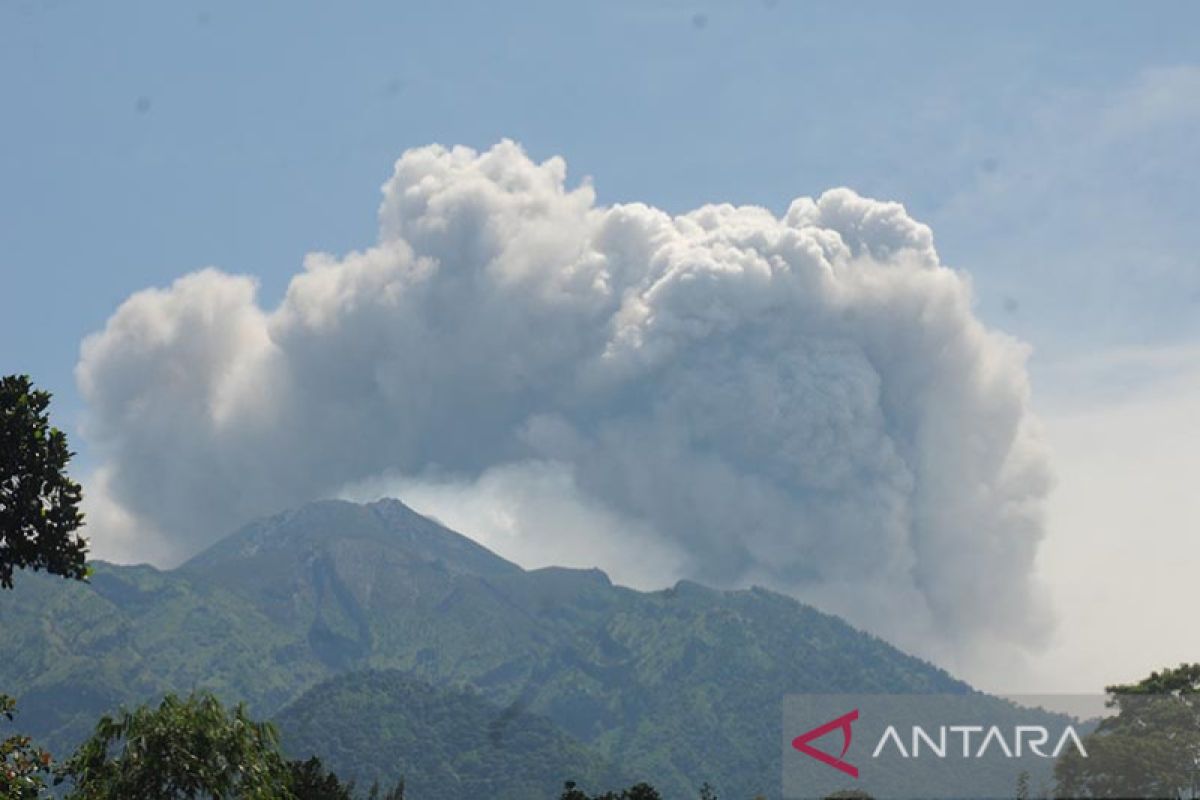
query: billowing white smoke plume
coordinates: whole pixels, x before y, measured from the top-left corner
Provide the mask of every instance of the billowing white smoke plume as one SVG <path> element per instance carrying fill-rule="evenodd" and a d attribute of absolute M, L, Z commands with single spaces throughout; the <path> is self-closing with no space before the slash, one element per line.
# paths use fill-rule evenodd
<path fill-rule="evenodd" d="M 1023 346 L 984 327 L 973 315 L 965 277 L 939 264 L 929 229 L 909 218 L 901 205 L 862 198 L 845 188 L 794 201 L 781 219 L 759 207 L 708 206 L 677 217 L 641 204 L 598 207 L 589 184 L 567 189 L 562 159 L 535 164 L 512 142 L 484 152 L 431 146 L 404 153 L 384 189 L 378 244 L 343 257 L 312 254 L 275 310 L 257 306 L 254 281 L 208 269 L 131 297 L 84 347 L 77 374 L 90 410 L 89 436 L 105 459 L 102 478 L 108 506 L 157 536 L 176 558 L 192 553 L 248 518 L 373 481 L 391 480 L 444 507 L 524 501 L 509 553 L 566 553 L 646 583 L 683 576 L 725 586 L 758 583 L 791 592 L 910 645 L 1026 641 L 1040 633 L 1046 618 L 1032 571 L 1049 477 L 1028 410 Z M 537 498 L 542 496 L 554 524 L 537 520 Z"/>

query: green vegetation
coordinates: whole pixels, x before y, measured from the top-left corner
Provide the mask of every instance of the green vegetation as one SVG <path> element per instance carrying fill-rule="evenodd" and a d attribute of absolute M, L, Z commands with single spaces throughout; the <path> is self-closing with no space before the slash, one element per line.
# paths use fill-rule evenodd
<path fill-rule="evenodd" d="M 1200 664 L 1184 664 L 1176 668 L 1155 672 L 1136 684 L 1108 686 L 1105 691 L 1110 695 L 1108 705 L 1118 713 L 1102 720 L 1094 732 L 1085 738 L 1086 760 L 1074 751 L 1065 752 L 1055 765 L 1056 795 L 1062 797 L 1121 798 L 1194 797 L 1200 786 Z"/>
<path fill-rule="evenodd" d="M 353 784 L 345 785 L 334 773 L 327 771 L 319 759 L 314 756 L 304 761 L 297 760 L 288 763 L 289 789 L 299 800 L 353 800 Z"/>
<path fill-rule="evenodd" d="M 363 785 L 372 782 L 393 783 L 401 779 L 412 796 L 426 800 L 458 800 L 475 797 L 514 800 L 552 796 L 566 774 L 589 785 L 613 785 L 619 780 L 610 766 L 551 722 L 515 707 L 497 709 L 472 690 L 438 688 L 394 671 L 347 674 L 310 690 L 276 717 L 286 750 L 299 753 L 320 753 L 323 762 L 340 775 Z"/>
<path fill-rule="evenodd" d="M 41 570 L 67 578 L 84 579 L 88 573 L 85 565 L 86 541 L 74 534 L 84 520 L 78 508 L 82 496 L 80 487 L 64 473 L 71 456 L 64 433 L 50 426 L 47 409 L 52 395 L 34 388 L 28 376 L 7 376 L 0 378 L 0 589 L 13 589 L 15 569 Z M 52 763 L 49 753 L 35 746 L 27 735 L 14 735 L 0 741 L 0 800 L 29 800 L 41 796 Z M 0 693 L 0 718 L 9 723 L 15 718 L 16 702 L 10 697 Z M 5 651 L 16 643 L 5 641 Z"/>
<path fill-rule="evenodd" d="M 278 751 L 277 735 L 271 725 L 252 720 L 240 705 L 229 712 L 209 693 L 196 693 L 183 700 L 170 694 L 155 708 L 144 706 L 100 719 L 93 734 L 59 770 L 73 784 L 68 800 L 127 800 L 131 798 L 174 798 L 192 800 L 213 797 L 237 797 L 246 800 L 274 800 L 280 797 L 280 787 L 287 784 L 288 770 Z"/>
<path fill-rule="evenodd" d="M 34 746 L 28 736 L 16 735 L 0 741 L 0 800 L 35 800 L 40 796 L 50 774 L 51 757 L 47 752 Z M 0 717 L 11 722 L 15 715 L 15 700 L 0 694 Z"/>
<path fill-rule="evenodd" d="M 559 800 L 662 800 L 660 795 L 651 785 L 644 783 L 639 783 L 618 793 L 609 792 L 599 795 L 589 795 L 577 787 L 576 782 L 568 781 L 565 786 Z M 709 800 L 706 796 L 701 794 L 702 800 Z"/>
<path fill-rule="evenodd" d="M 55 782 L 68 784 L 67 800 L 127 800 L 134 797 L 149 800 L 206 800 L 210 798 L 237 798 L 241 800 L 355 800 L 354 783 L 344 784 L 314 756 L 305 761 L 284 761 L 275 726 L 251 719 L 242 705 L 229 710 L 208 692 L 197 692 L 184 699 L 169 694 L 157 707 L 143 706 L 100 719 L 92 736 L 57 771 Z M 403 781 L 382 795 L 377 783 L 365 796 L 369 800 L 404 800 Z M 31 793 L 11 797 L 31 800 L 42 795 Z"/>
<path fill-rule="evenodd" d="M 112 710 L 198 687 L 246 704 L 257 717 L 272 717 L 323 680 L 363 670 L 398 670 L 437 686 L 470 686 L 495 709 L 515 707 L 546 719 L 631 777 L 648 776 L 667 797 L 694 797 L 705 780 L 726 798 L 769 794 L 780 772 L 779 697 L 808 691 L 965 692 L 970 688 L 935 668 L 806 605 L 761 589 L 722 593 L 685 581 L 666 591 L 644 593 L 616 587 L 596 570 L 523 570 L 392 500 L 366 506 L 326 501 L 250 525 L 174 571 L 97 564 L 89 584 L 61 584 L 33 575 L 0 604 L 0 628 L 11 648 L 0 664 L 0 685 L 10 686 L 43 743 L 67 753 L 88 734 L 95 719 Z"/>
<path fill-rule="evenodd" d="M 559 800 L 660 800 L 664 796 L 717 800 L 716 782 L 725 797 L 764 796 L 779 775 L 778 698 L 800 692 L 970 692 L 943 672 L 793 600 L 762 590 L 719 593 L 685 581 L 666 591 L 642 593 L 613 586 L 600 572 L 551 568 L 527 572 L 392 500 L 366 506 L 324 502 L 250 525 L 174 571 L 83 563 L 87 543 L 78 536 L 80 487 L 66 476 L 67 440 L 47 422 L 48 397 L 23 377 L 0 378 L 0 588 L 10 589 L 0 610 L 0 684 L 16 688 L 35 730 L 74 755 L 58 766 L 24 734 L 0 740 L 0 800 L 41 800 L 51 774 L 73 800 L 114 798 L 356 800 L 355 786 L 371 782 L 367 800 L 403 800 L 407 790 L 422 800 L 551 798 L 569 776 Z M 1088 760 L 1069 749 L 1054 768 L 1059 797 L 1173 797 L 1196 788 L 1200 771 L 1200 663 L 1154 673 L 1137 684 L 1108 687 L 1116 713 L 1087 737 Z M 645 782 L 591 796 L 582 787 L 620 786 L 628 775 L 651 775 L 664 794 Z M 13 587 L 18 568 L 78 579 L 93 576 L 85 585 L 32 574 Z M 0 720 L 13 721 L 16 702 L 0 694 Z M 274 726 L 250 715 L 275 715 L 283 731 L 283 746 Z M 1030 777 L 1022 774 L 1016 794 L 1028 797 Z M 287 762 L 281 747 L 294 754 L 321 756 Z M 217 696 L 247 701 L 227 709 Z M 204 686 L 182 700 L 173 692 Z"/>
<path fill-rule="evenodd" d="M 56 584 L 32 575 L 0 607 L 0 628 L 15 646 L 0 664 L 0 685 L 11 686 L 44 743 L 65 753 L 84 738 L 98 715 L 197 686 L 230 700 L 244 700 L 254 715 L 270 718 L 313 686 L 335 676 L 366 670 L 399 670 L 438 686 L 470 686 L 495 709 L 514 707 L 542 716 L 630 776 L 650 776 L 667 797 L 694 797 L 704 780 L 731 798 L 768 793 L 780 773 L 779 697 L 808 691 L 965 692 L 970 688 L 935 668 L 806 605 L 761 589 L 722 593 L 685 581 L 666 591 L 644 593 L 616 587 L 596 570 L 523 570 L 394 501 L 362 506 L 340 502 L 321 502 L 249 526 L 174 571 L 97 564 L 90 584 Z"/>
<path fill-rule="evenodd" d="M 82 497 L 81 486 L 66 475 L 65 468 L 71 457 L 64 432 L 50 426 L 47 411 L 51 396 L 49 392 L 36 390 L 27 376 L 10 375 L 0 378 L 0 588 L 12 588 L 15 569 L 43 570 L 63 577 L 81 579 L 85 577 L 86 541 L 74 533 L 84 521 L 78 507 Z"/>

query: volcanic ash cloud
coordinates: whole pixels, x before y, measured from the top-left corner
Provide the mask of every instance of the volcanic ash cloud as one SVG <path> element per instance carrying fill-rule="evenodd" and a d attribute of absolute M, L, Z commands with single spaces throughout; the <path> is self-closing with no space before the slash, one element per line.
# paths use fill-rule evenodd
<path fill-rule="evenodd" d="M 644 204 L 598 206 L 589 183 L 568 188 L 561 158 L 535 163 L 513 142 L 486 151 L 430 146 L 405 152 L 384 187 L 377 244 L 344 257 L 310 254 L 276 309 L 259 307 L 253 280 L 208 268 L 130 297 L 84 346 L 77 373 L 89 410 L 88 436 L 102 457 L 102 514 L 92 521 L 98 549 L 121 541 L 129 558 L 149 535 L 168 561 L 189 555 L 249 518 L 359 485 L 391 481 L 447 509 L 468 508 L 486 529 L 503 516 L 503 551 L 536 562 L 536 554 L 559 553 L 646 585 L 687 577 L 721 586 L 764 585 L 792 593 L 924 652 L 1036 641 L 1048 621 L 1033 571 L 1049 474 L 1028 407 L 1025 348 L 974 318 L 967 279 L 940 264 L 929 228 L 911 219 L 901 205 L 866 199 L 845 188 L 794 201 L 781 218 L 762 208 L 710 205 L 676 217 Z"/>

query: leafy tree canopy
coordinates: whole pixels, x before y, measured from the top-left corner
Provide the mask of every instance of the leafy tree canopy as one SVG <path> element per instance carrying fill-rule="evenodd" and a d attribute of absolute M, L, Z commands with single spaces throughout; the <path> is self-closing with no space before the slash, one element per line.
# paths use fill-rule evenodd
<path fill-rule="evenodd" d="M 34 389 L 28 375 L 0 377 L 0 588 L 12 588 L 14 570 L 22 568 L 41 570 L 68 578 L 81 579 L 86 577 L 86 541 L 74 532 L 84 523 L 79 507 L 82 494 L 80 485 L 69 478 L 64 471 L 71 455 L 64 432 L 50 426 L 47 411 L 51 396 L 49 392 Z"/>
<path fill-rule="evenodd" d="M 1089 757 L 1083 758 L 1076 750 L 1068 749 L 1055 765 L 1056 794 L 1061 797 L 1110 797 L 1173 798 L 1181 796 L 1194 796 L 1200 777 L 1200 664 L 1184 664 L 1177 668 L 1155 672 L 1136 684 L 1107 686 L 1109 708 L 1116 708 L 1118 713 L 1104 719 L 1083 742 Z"/>
<path fill-rule="evenodd" d="M 51 759 L 48 753 L 32 745 L 28 737 L 17 735 L 0 741 L 0 800 L 35 800 L 43 796 L 45 778 L 49 775 Z M 0 695 L 0 717 L 11 722 L 15 713 L 15 702 L 8 696 Z"/>
<path fill-rule="evenodd" d="M 229 711 L 212 695 L 201 691 L 183 699 L 169 694 L 156 709 L 146 706 L 101 719 L 92 735 L 62 767 L 60 778 L 74 782 L 69 800 L 126 800 L 130 798 L 196 800 L 211 798 L 240 798 L 244 800 L 277 800 L 288 797 L 289 770 L 279 752 L 277 735 L 272 725 L 251 720 L 240 705 Z"/>
<path fill-rule="evenodd" d="M 1200 694 L 1200 663 L 1190 664 L 1185 663 L 1176 668 L 1167 668 L 1159 672 L 1152 672 L 1150 676 L 1134 684 L 1106 686 L 1106 691 L 1110 696 L 1109 705 L 1121 706 L 1127 699 L 1139 695 L 1183 695 Z"/>

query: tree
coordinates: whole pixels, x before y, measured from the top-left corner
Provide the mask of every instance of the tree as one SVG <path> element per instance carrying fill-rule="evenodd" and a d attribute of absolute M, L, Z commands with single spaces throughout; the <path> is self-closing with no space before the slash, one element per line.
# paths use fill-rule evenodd
<path fill-rule="evenodd" d="M 367 800 L 404 800 L 405 794 L 405 783 L 402 778 L 391 790 L 384 791 L 377 782 L 373 784 L 367 796 Z"/>
<path fill-rule="evenodd" d="M 1030 775 L 1028 771 L 1022 770 L 1019 774 L 1017 779 L 1015 796 L 1017 800 L 1031 800 L 1030 781 Z"/>
<path fill-rule="evenodd" d="M 620 794 L 610 792 L 600 795 L 590 796 L 580 789 L 574 781 L 567 781 L 559 800 L 662 800 L 661 795 L 651 786 L 643 782 L 634 785 L 620 792 Z"/>
<path fill-rule="evenodd" d="M 651 785 L 644 783 L 639 783 L 622 792 L 620 796 L 621 800 L 662 800 L 660 795 Z"/>
<path fill-rule="evenodd" d="M 567 781 L 564 785 L 564 789 L 558 800 L 591 800 L 585 792 L 578 788 L 576 782 L 572 781 Z"/>
<path fill-rule="evenodd" d="M 33 745 L 28 737 L 14 736 L 0 742 L 0 800 L 35 800 L 43 796 L 45 778 L 49 776 L 51 759 L 49 754 Z M 14 718 L 15 702 L 10 698 L 0 694 L 0 716 L 9 722 Z"/>
<path fill-rule="evenodd" d="M 1117 708 L 1117 713 L 1102 720 L 1094 732 L 1085 738 L 1086 759 L 1073 749 L 1068 748 L 1055 764 L 1056 797 L 1107 797 L 1174 798 L 1189 792 L 1194 796 L 1200 759 L 1200 664 L 1184 664 L 1179 667 L 1158 672 L 1135 684 L 1107 686 L 1109 708 Z"/>
<path fill-rule="evenodd" d="M 146 706 L 101 719 L 92 735 L 61 768 L 58 780 L 69 780 L 74 784 L 68 800 L 125 800 L 129 798 L 197 800 L 204 798 L 239 798 L 243 800 L 277 800 L 290 797 L 288 768 L 279 751 L 278 736 L 272 725 L 251 720 L 241 705 L 227 711 L 211 693 L 197 692 L 182 700 L 169 694 L 156 709 Z"/>
<path fill-rule="evenodd" d="M 65 434 L 49 425 L 47 410 L 52 395 L 35 389 L 27 376 L 7 376 L 0 378 L 0 589 L 13 587 L 13 571 L 22 568 L 46 571 L 69 578 L 86 578 L 86 541 L 74 534 L 84 520 L 78 509 L 82 488 L 66 476 L 64 469 L 73 454 L 68 449 Z M 51 761 L 49 754 L 33 745 L 28 737 L 17 735 L 0 741 L 0 800 L 28 800 L 42 796 Z M 15 713 L 15 700 L 0 693 L 0 718 L 11 723 Z"/>
<path fill-rule="evenodd" d="M 306 761 L 293 761 L 288 763 L 289 777 L 289 787 L 296 800 L 354 800 L 353 783 L 343 785 L 334 773 L 326 771 L 318 758 L 314 756 Z"/>
<path fill-rule="evenodd" d="M 86 540 L 74 533 L 84 522 L 79 509 L 82 493 L 80 485 L 69 478 L 64 471 L 71 455 L 64 432 L 50 426 L 47 411 L 51 396 L 49 392 L 34 389 L 28 375 L 0 377 L 0 588 L 12 588 L 14 570 L 22 568 L 41 570 L 67 578 L 82 579 L 86 577 Z"/>

